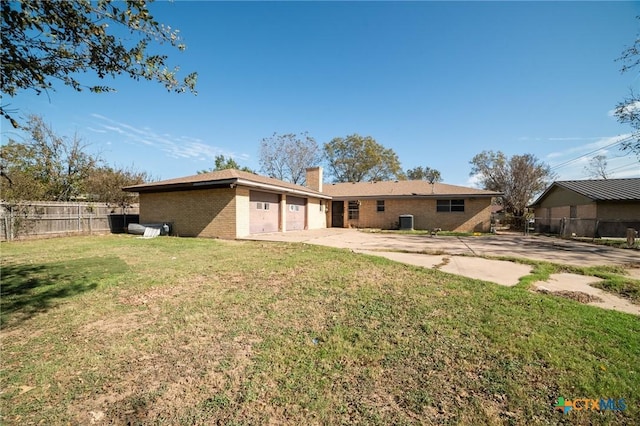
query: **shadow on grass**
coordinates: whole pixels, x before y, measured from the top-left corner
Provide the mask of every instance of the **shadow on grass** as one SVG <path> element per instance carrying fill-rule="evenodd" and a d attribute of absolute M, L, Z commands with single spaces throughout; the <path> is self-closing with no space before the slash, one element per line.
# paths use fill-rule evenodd
<path fill-rule="evenodd" d="M 51 308 L 64 299 L 95 289 L 103 280 L 128 272 L 128 265 L 118 257 L 110 257 L 97 257 L 78 259 L 69 261 L 43 264 L 32 264 L 6 265 L 2 267 L 2 282 L 0 286 L 0 327 L 14 326 L 38 313 Z"/>

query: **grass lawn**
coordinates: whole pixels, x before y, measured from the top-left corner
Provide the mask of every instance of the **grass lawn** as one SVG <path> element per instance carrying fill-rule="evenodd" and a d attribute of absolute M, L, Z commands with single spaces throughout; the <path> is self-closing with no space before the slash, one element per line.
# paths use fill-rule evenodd
<path fill-rule="evenodd" d="M 217 424 L 381 424 L 638 424 L 640 413 L 640 319 L 636 316 L 590 307 L 571 300 L 527 291 L 525 284 L 509 288 L 343 250 L 300 244 L 227 241 L 162 237 L 150 240 L 123 235 L 2 243 L 2 360 L 0 384 L 1 424 L 147 424 L 170 425 Z M 554 409 L 557 398 L 624 399 L 626 411 L 573 410 L 566 415 Z"/>

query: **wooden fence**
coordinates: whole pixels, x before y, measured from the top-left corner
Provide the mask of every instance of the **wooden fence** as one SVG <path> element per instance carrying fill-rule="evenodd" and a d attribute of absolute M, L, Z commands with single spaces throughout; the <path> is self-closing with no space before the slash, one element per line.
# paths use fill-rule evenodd
<path fill-rule="evenodd" d="M 129 223 L 137 223 L 139 219 L 139 206 L 135 205 L 126 208 L 109 206 L 105 203 L 77 202 L 33 202 L 9 203 L 2 201 L 0 205 L 0 240 L 9 241 L 17 239 L 42 238 L 68 235 L 117 233 L 125 232 Z"/>

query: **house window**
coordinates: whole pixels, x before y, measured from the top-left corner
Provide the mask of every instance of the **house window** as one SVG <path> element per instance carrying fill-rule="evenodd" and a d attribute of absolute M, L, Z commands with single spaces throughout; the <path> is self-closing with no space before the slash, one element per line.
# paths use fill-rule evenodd
<path fill-rule="evenodd" d="M 269 210 L 269 203 L 267 202 L 264 203 L 264 208 L 265 210 Z"/>
<path fill-rule="evenodd" d="M 573 205 L 571 206 L 570 207 L 570 218 L 577 218 L 577 206 Z"/>
<path fill-rule="evenodd" d="M 385 210 L 385 201 L 383 200 L 377 200 L 377 212 L 384 212 Z"/>
<path fill-rule="evenodd" d="M 259 210 L 263 209 L 263 203 L 259 202 L 256 203 L 256 208 Z"/>
<path fill-rule="evenodd" d="M 320 200 L 319 205 L 319 211 L 322 212 L 323 212 L 324 203 L 323 200 Z"/>
<path fill-rule="evenodd" d="M 464 212 L 464 199 L 452 199 L 450 200 L 437 200 L 437 212 Z"/>
<path fill-rule="evenodd" d="M 299 211 L 300 207 L 299 205 L 295 205 L 291 204 L 289 206 L 289 210 L 292 212 L 296 211 L 295 212 Z"/>
<path fill-rule="evenodd" d="M 359 205 L 360 205 L 359 201 L 349 201 L 348 204 L 348 219 L 355 219 L 355 220 L 359 219 Z"/>

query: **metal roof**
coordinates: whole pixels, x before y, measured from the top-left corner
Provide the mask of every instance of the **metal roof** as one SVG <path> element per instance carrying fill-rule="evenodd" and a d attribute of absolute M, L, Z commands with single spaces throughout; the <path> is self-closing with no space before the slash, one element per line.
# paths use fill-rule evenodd
<path fill-rule="evenodd" d="M 557 181 L 555 182 L 530 206 L 538 205 L 554 187 L 561 187 L 584 196 L 594 201 L 640 201 L 640 178 L 629 178 L 625 179 L 610 179 Z"/>

